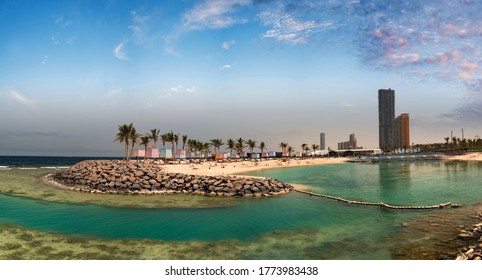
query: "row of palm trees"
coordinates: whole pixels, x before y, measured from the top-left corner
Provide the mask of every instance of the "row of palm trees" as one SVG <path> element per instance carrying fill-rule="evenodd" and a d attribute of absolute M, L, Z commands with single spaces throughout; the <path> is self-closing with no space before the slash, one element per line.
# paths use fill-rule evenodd
<path fill-rule="evenodd" d="M 181 138 L 176 134 L 171 131 L 167 133 L 161 134 L 159 129 L 155 128 L 142 135 L 138 133 L 132 123 L 128 124 L 123 124 L 118 127 L 119 131 L 116 135 L 114 142 L 125 143 L 124 159 L 128 162 L 133 155 L 135 145 L 139 145 L 144 146 L 145 152 L 145 158 L 147 154 L 147 150 L 152 140 L 153 148 L 157 148 L 157 142 L 160 140 L 162 144 L 162 149 L 165 149 L 166 143 L 171 143 L 171 148 L 173 152 L 172 158 L 174 159 L 174 153 L 178 148 L 179 140 L 182 139 L 182 150 L 186 150 L 187 143 L 187 150 L 195 155 L 202 154 L 211 154 L 211 147 L 214 147 L 214 153 L 219 154 L 222 146 L 226 145 L 232 155 L 234 150 L 238 154 L 243 154 L 245 147 L 249 149 L 250 153 L 254 153 L 254 149 L 258 148 L 262 154 L 266 148 L 265 142 L 258 142 L 251 139 L 245 140 L 241 138 L 235 139 L 227 139 L 226 142 L 219 138 L 211 139 L 210 142 L 204 142 L 194 139 L 188 139 L 188 135 L 182 135 Z M 278 145 L 282 150 L 283 155 L 288 155 L 290 158 L 295 149 L 286 143 L 282 142 Z M 309 147 L 307 143 L 301 145 L 304 157 L 311 150 L 314 152 L 319 149 L 319 145 L 314 144 Z"/>
<path fill-rule="evenodd" d="M 477 151 L 482 150 L 482 139 L 476 136 L 472 139 L 468 138 L 463 138 L 463 139 L 456 137 L 444 137 L 445 142 L 435 143 L 422 144 L 418 144 L 412 145 L 416 148 L 418 148 L 423 152 L 446 152 L 451 153 L 455 152 L 458 153 L 468 151 Z"/>
<path fill-rule="evenodd" d="M 171 143 L 171 149 L 177 148 L 179 141 L 179 134 L 175 134 L 171 131 L 167 133 L 161 135 L 160 130 L 156 128 L 151 130 L 143 135 L 138 133 L 132 123 L 128 124 L 119 125 L 118 129 L 119 131 L 116 135 L 114 142 L 125 143 L 124 158 L 127 162 L 133 156 L 134 146 L 139 145 L 144 146 L 145 152 L 149 146 L 151 141 L 154 143 L 153 147 L 157 147 L 157 142 L 161 140 L 163 149 L 165 149 L 165 143 Z M 182 135 L 182 146 L 184 150 L 187 139 L 187 135 Z"/>

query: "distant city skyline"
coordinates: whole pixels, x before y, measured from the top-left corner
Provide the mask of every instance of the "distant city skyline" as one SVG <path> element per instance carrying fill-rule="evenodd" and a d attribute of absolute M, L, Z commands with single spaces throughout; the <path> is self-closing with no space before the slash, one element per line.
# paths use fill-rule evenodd
<path fill-rule="evenodd" d="M 163 133 L 171 131 L 205 142 L 215 138 L 251 139 L 266 143 L 266 150 L 279 151 L 278 143 L 285 142 L 299 151 L 302 143 L 319 144 L 320 128 L 326 135 L 326 148 L 335 149 L 339 141 L 352 132 L 366 148 L 378 148 L 377 89 L 392 88 L 397 90 L 396 112 L 410 112 L 411 143 L 443 142 L 452 130 L 458 138 L 463 127 L 466 139 L 482 134 L 482 62 L 481 1 L 432 0 L 424 1 L 341 0 L 331 1 L 249 0 L 151 1 L 121 1 L 0 1 L 0 155 L 121 156 L 123 146 L 113 142 L 119 124 L 133 123 L 140 134 L 157 127 Z"/>

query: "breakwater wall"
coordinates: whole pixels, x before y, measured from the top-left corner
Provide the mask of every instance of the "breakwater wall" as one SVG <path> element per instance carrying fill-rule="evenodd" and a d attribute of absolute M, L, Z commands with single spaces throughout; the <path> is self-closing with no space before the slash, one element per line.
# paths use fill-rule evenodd
<path fill-rule="evenodd" d="M 133 161 L 127 163 L 123 161 L 97 160 L 89 160 L 78 163 L 66 170 L 43 177 L 45 182 L 58 187 L 70 190 L 93 193 L 122 194 L 151 194 L 184 193 L 215 196 L 253 197 L 270 196 L 283 193 L 287 193 L 293 190 L 293 186 L 277 180 L 266 178 L 249 178 L 234 176 L 207 176 L 165 172 L 160 165 L 151 162 Z"/>
<path fill-rule="evenodd" d="M 412 210 L 435 209 L 441 209 L 445 207 L 461 207 L 461 204 L 454 204 L 450 202 L 429 206 L 400 206 L 390 205 L 383 202 L 372 202 L 358 201 L 348 200 L 343 198 L 337 197 L 321 194 L 314 193 L 312 192 L 295 189 L 293 190 L 300 193 L 307 194 L 313 196 L 325 198 L 349 204 L 367 206 L 376 206 L 390 209 L 405 210 L 414 209 Z"/>
<path fill-rule="evenodd" d="M 425 155 L 393 155 L 375 156 L 363 157 L 353 158 L 347 161 L 352 162 L 358 163 L 375 162 L 389 162 L 410 161 L 414 161 L 437 160 L 442 160 L 444 156 L 440 154 L 429 154 Z"/>

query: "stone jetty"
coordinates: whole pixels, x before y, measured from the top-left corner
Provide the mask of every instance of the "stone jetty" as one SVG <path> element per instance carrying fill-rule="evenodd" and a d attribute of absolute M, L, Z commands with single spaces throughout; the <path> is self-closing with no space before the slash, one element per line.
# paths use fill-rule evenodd
<path fill-rule="evenodd" d="M 161 165 L 146 161 L 131 161 L 127 163 L 123 161 L 101 160 L 87 160 L 79 163 L 63 171 L 45 176 L 44 180 L 48 183 L 65 189 L 93 193 L 120 194 L 153 194 L 182 193 L 215 196 L 253 197 L 270 196 L 293 191 L 293 186 L 274 179 L 264 178 L 250 178 L 235 176 L 207 176 L 165 172 Z"/>

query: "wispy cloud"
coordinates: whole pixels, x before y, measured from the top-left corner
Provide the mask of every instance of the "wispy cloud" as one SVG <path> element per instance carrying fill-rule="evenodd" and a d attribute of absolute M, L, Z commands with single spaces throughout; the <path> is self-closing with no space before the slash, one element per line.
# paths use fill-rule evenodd
<path fill-rule="evenodd" d="M 106 93 L 105 96 L 108 98 L 113 98 L 118 96 L 122 94 L 122 88 L 116 88 L 118 89 L 114 89 Z"/>
<path fill-rule="evenodd" d="M 221 46 L 224 49 L 229 50 L 233 44 L 234 45 L 236 42 L 233 40 L 229 40 L 231 41 L 224 41 Z"/>
<path fill-rule="evenodd" d="M 226 64 L 222 66 L 218 69 L 221 70 L 225 70 L 233 68 L 232 67 L 232 65 Z"/>
<path fill-rule="evenodd" d="M 46 54 L 41 62 L 42 65 L 44 65 L 48 63 L 48 57 Z"/>
<path fill-rule="evenodd" d="M 27 97 L 19 92 L 15 90 L 8 90 L 6 93 L 10 100 L 14 101 L 16 103 L 29 108 L 33 108 L 37 106 L 37 103 L 33 100 Z"/>
<path fill-rule="evenodd" d="M 148 23 L 150 19 L 150 16 L 146 15 L 142 15 L 137 11 L 130 11 L 132 22 L 128 27 L 133 33 L 136 39 L 141 41 L 145 39 L 146 34 L 148 31 L 149 27 Z"/>
<path fill-rule="evenodd" d="M 358 106 L 350 102 L 342 102 L 341 106 L 347 111 L 354 113 L 358 113 L 362 112 L 362 109 Z"/>
<path fill-rule="evenodd" d="M 266 26 L 271 27 L 263 34 L 263 38 L 274 39 L 278 41 L 294 45 L 307 43 L 308 39 L 314 34 L 332 27 L 334 21 L 326 19 L 318 18 L 315 20 L 311 19 L 307 19 L 303 12 L 301 16 L 294 12 L 289 12 L 285 5 L 279 5 L 274 9 L 270 8 L 269 10 L 259 13 L 258 16 L 265 27 Z"/>
<path fill-rule="evenodd" d="M 176 85 L 178 86 L 173 86 L 168 89 L 169 90 L 164 91 L 164 93 L 160 96 L 166 97 L 176 95 L 187 94 L 191 94 L 195 92 L 197 90 L 195 86 L 186 87 L 181 85 Z"/>
<path fill-rule="evenodd" d="M 115 57 L 121 60 L 126 60 L 128 59 L 124 51 L 125 42 L 121 42 L 123 43 L 120 43 L 114 47 L 113 53 Z"/>
<path fill-rule="evenodd" d="M 161 103 L 164 100 L 168 98 L 173 98 L 176 96 L 182 96 L 196 94 L 197 90 L 197 87 L 193 86 L 188 87 L 180 85 L 176 85 L 162 91 L 162 93 L 155 98 L 150 100 L 146 103 L 144 107 L 147 109 L 157 108 Z"/>
<path fill-rule="evenodd" d="M 233 25 L 247 22 L 247 19 L 236 14 L 237 10 L 241 7 L 251 4 L 252 0 L 205 0 L 196 5 L 190 10 L 183 15 L 183 26 L 189 30 L 216 29 L 220 29 L 232 26 Z"/>
<path fill-rule="evenodd" d="M 58 16 L 54 16 L 53 19 L 54 24 L 58 26 L 60 28 L 64 28 L 68 27 L 74 23 L 70 20 L 66 20 L 64 16 L 62 15 Z"/>
<path fill-rule="evenodd" d="M 74 23 L 70 20 L 68 20 L 62 15 L 58 15 L 60 16 L 54 16 L 53 19 L 53 23 L 55 26 L 56 32 L 51 35 L 50 37 L 51 41 L 54 45 L 58 45 L 61 41 L 61 39 L 65 33 L 65 29 L 66 30 Z"/>

